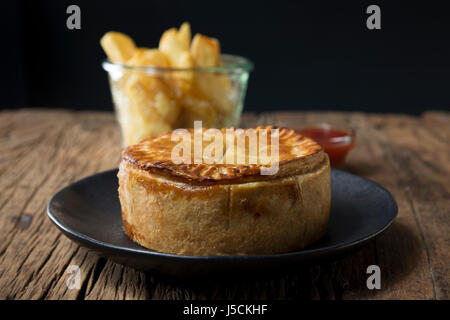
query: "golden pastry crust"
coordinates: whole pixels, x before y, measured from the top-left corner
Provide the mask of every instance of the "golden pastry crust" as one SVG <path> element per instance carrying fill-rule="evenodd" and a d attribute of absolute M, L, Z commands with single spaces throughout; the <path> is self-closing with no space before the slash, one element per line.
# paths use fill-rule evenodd
<path fill-rule="evenodd" d="M 171 159 L 171 152 L 178 141 L 171 141 L 171 132 L 152 139 L 146 139 L 135 145 L 127 147 L 123 152 L 122 159 L 143 170 L 198 185 L 238 183 L 271 179 L 307 172 L 314 169 L 317 164 L 323 161 L 326 156 L 321 146 L 314 141 L 288 128 L 279 128 L 279 169 L 276 174 L 268 176 L 261 175 L 261 168 L 267 168 L 273 163 L 265 165 L 248 163 L 240 164 L 194 164 L 192 160 L 190 164 L 174 164 Z M 277 128 L 272 126 L 259 126 L 254 129 L 259 137 L 260 130 L 265 130 L 269 131 Z M 221 132 L 225 138 L 226 129 L 222 129 Z M 193 129 L 188 130 L 193 137 Z M 266 139 L 270 142 L 270 133 Z"/>
<path fill-rule="evenodd" d="M 328 157 L 314 141 L 303 137 L 288 129 L 281 129 L 280 138 L 280 166 L 277 175 L 262 176 L 247 164 L 222 176 L 213 170 L 194 170 L 169 163 L 167 158 L 159 158 L 154 153 L 160 147 L 171 148 L 160 142 L 165 139 L 145 140 L 139 144 L 125 149 L 119 171 L 119 194 L 122 210 L 123 225 L 126 233 L 131 239 L 147 248 L 161 252 L 190 255 L 236 255 L 281 253 L 301 249 L 322 237 L 327 231 L 330 206 L 330 169 Z M 144 147 L 146 144 L 152 147 L 146 152 Z M 234 168 L 231 164 L 221 168 Z"/>

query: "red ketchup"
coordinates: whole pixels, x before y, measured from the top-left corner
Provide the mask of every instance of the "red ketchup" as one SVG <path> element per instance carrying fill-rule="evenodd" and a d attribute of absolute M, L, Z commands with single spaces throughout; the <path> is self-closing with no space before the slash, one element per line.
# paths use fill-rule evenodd
<path fill-rule="evenodd" d="M 308 127 L 297 131 L 300 132 L 299 133 L 314 140 L 320 144 L 328 155 L 330 159 L 330 163 L 332 167 L 336 167 L 342 163 L 348 153 L 354 146 L 354 131 L 350 129 L 351 130 L 344 130 L 332 128 L 331 126 L 325 124 L 312 127 Z"/>

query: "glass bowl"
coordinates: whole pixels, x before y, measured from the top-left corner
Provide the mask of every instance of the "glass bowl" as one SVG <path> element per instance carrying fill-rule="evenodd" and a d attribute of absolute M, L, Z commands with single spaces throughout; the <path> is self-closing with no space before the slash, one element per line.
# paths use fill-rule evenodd
<path fill-rule="evenodd" d="M 103 69 L 107 71 L 114 105 L 117 117 L 121 129 L 122 147 L 134 144 L 145 138 L 158 136 L 177 128 L 192 128 L 194 121 L 201 120 L 204 128 L 221 128 L 239 125 L 250 71 L 253 69 L 253 64 L 247 58 L 231 55 L 221 54 L 222 66 L 205 68 L 190 68 L 186 69 L 154 67 L 142 67 L 130 66 L 106 61 L 102 63 Z"/>

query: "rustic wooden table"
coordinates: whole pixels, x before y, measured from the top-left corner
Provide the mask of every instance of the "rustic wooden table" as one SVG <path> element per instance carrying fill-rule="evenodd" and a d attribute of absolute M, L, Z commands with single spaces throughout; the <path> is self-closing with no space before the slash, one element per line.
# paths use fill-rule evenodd
<path fill-rule="evenodd" d="M 357 143 L 343 169 L 377 181 L 393 193 L 399 205 L 399 214 L 393 225 L 379 238 L 360 250 L 338 260 L 299 268 L 298 273 L 259 280 L 253 279 L 219 282 L 214 279 L 195 283 L 161 277 L 115 264 L 77 245 L 61 234 L 46 216 L 45 207 L 51 196 L 59 189 L 76 180 L 94 173 L 116 167 L 120 158 L 119 132 L 112 113 L 91 112 L 53 111 L 40 110 L 0 111 L 0 299 L 267 299 L 449 299 L 449 264 L 450 164 L 450 113 L 429 112 L 419 117 L 400 115 L 384 115 L 353 113 L 321 113 L 317 112 L 246 114 L 243 118 L 243 127 L 259 124 L 272 124 L 298 128 L 304 123 L 326 121 L 351 126 L 357 129 Z M 366 286 L 366 267 L 372 264 L 379 265 L 381 270 L 381 290 L 368 290 Z M 66 269 L 71 265 L 79 265 L 81 272 L 81 289 L 68 289 L 66 282 L 69 276 Z"/>

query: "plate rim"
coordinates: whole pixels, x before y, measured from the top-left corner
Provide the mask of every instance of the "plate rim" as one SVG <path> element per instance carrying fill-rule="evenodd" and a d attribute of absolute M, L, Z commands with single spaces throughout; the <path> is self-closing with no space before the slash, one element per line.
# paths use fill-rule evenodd
<path fill-rule="evenodd" d="M 398 206 L 394 197 L 387 189 L 376 182 L 361 176 L 343 170 L 331 168 L 331 170 L 341 174 L 350 175 L 371 184 L 380 189 L 390 198 L 389 201 L 393 208 L 393 215 L 389 222 L 376 232 L 373 233 L 368 236 L 359 238 L 353 241 L 320 248 L 308 249 L 302 249 L 295 251 L 283 253 L 256 255 L 218 255 L 214 256 L 186 255 L 182 255 L 160 252 L 151 250 L 144 247 L 138 249 L 125 247 L 116 245 L 95 239 L 77 231 L 61 222 L 51 211 L 51 206 L 59 195 L 71 187 L 76 184 L 80 184 L 97 176 L 110 174 L 118 171 L 118 168 L 98 172 L 75 181 L 62 188 L 51 197 L 46 207 L 46 212 L 48 217 L 56 226 L 61 231 L 67 236 L 79 243 L 82 243 L 101 252 L 105 251 L 105 248 L 112 250 L 121 254 L 131 254 L 144 256 L 148 258 L 167 258 L 173 260 L 194 260 L 222 262 L 228 261 L 269 260 L 273 260 L 297 258 L 301 258 L 314 259 L 314 256 L 333 256 L 360 247 L 370 241 L 375 239 L 391 226 L 398 215 Z"/>

